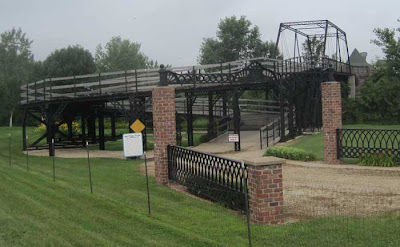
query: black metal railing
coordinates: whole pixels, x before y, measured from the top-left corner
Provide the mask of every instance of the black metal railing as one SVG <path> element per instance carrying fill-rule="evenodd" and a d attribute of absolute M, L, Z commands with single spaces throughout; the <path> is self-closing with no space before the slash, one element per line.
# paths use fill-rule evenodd
<path fill-rule="evenodd" d="M 233 114 L 220 118 L 216 119 L 212 122 L 209 122 L 208 125 L 208 135 L 209 139 L 213 139 L 225 133 L 230 130 L 233 130 Z"/>
<path fill-rule="evenodd" d="M 400 130 L 380 129 L 336 129 L 337 138 L 338 158 L 360 158 L 361 154 L 378 153 L 384 152 L 388 154 L 400 156 Z"/>
<path fill-rule="evenodd" d="M 168 146 L 168 159 L 169 179 L 177 182 L 188 187 L 189 191 L 197 195 L 222 203 L 231 208 L 241 210 L 245 210 L 245 191 L 247 180 L 247 169 L 245 164 L 238 161 L 217 156 L 177 146 Z"/>
<path fill-rule="evenodd" d="M 263 149 L 264 145 L 263 144 L 264 142 L 267 147 L 271 144 L 269 143 L 272 142 L 272 145 L 273 143 L 280 141 L 276 139 L 279 137 L 280 139 L 281 135 L 281 129 L 280 118 L 279 118 L 260 128 L 260 149 Z"/>
<path fill-rule="evenodd" d="M 282 130 L 281 118 L 280 117 L 260 128 L 259 133 L 260 149 L 263 149 L 264 146 L 268 147 L 272 144 L 273 145 L 281 140 L 282 137 L 284 137 L 288 136 L 289 129 L 289 114 L 285 112 L 284 117 L 284 129 Z M 293 118 L 293 123 L 295 126 L 294 116 Z"/>

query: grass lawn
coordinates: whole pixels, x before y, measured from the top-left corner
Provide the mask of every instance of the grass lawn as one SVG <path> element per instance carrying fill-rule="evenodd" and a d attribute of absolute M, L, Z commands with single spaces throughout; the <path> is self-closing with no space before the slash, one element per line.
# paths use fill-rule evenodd
<path fill-rule="evenodd" d="M 308 136 L 304 136 L 294 142 L 287 145 L 287 146 L 301 148 L 311 152 L 315 155 L 317 160 L 323 160 L 323 148 L 324 150 L 323 141 L 323 137 L 322 132 L 318 134 Z M 358 124 L 354 124 L 350 125 L 344 125 L 343 128 L 366 129 L 400 129 L 400 125 L 378 125 Z M 358 159 L 345 159 L 346 164 L 347 163 L 353 163 L 357 162 Z"/>
<path fill-rule="evenodd" d="M 147 199 L 145 179 L 139 172 L 138 161 L 100 158 L 91 158 L 94 194 L 89 193 L 87 164 L 85 159 L 68 159 L 56 158 L 56 181 L 52 182 L 52 159 L 47 157 L 29 157 L 30 172 L 26 172 L 26 156 L 21 153 L 21 128 L 0 128 L 0 246 L 247 246 L 247 230 L 244 217 L 226 209 L 218 204 L 212 204 L 185 196 L 169 189 L 155 184 L 150 178 L 150 186 L 152 205 L 152 217 L 147 216 Z M 400 246 L 400 217 L 394 214 L 379 215 L 361 219 L 353 218 L 334 217 L 310 220 L 279 226 L 264 226 L 252 225 L 253 246 Z M 12 166 L 9 166 L 8 143 L 8 133 L 12 133 L 13 142 L 12 155 Z"/>

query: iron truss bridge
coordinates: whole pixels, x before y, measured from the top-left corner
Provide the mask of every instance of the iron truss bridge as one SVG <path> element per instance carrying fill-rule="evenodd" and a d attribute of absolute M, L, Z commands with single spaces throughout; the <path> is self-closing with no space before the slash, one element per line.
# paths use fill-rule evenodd
<path fill-rule="evenodd" d="M 105 150 L 105 141 L 117 139 L 120 135 L 117 129 L 117 124 L 122 118 L 128 122 L 124 132 L 138 118 L 147 126 L 144 132 L 144 147 L 147 142 L 146 131 L 152 128 L 152 113 L 151 108 L 152 90 L 159 86 L 169 86 L 175 88 L 177 98 L 181 100 L 177 111 L 177 140 L 181 140 L 182 123 L 186 124 L 187 137 L 189 146 L 194 145 L 193 130 L 193 123 L 199 112 L 198 104 L 201 100 L 201 110 L 208 119 L 208 137 L 212 139 L 231 125 L 234 132 L 240 134 L 241 122 L 241 111 L 245 112 L 238 100 L 248 91 L 262 95 L 262 102 L 268 102 L 259 113 L 259 118 L 267 118 L 271 115 L 268 109 L 273 109 L 282 121 L 276 122 L 275 127 L 267 128 L 266 136 L 279 125 L 280 141 L 301 134 L 303 130 L 321 128 L 321 102 L 320 83 L 330 80 L 346 81 L 351 72 L 350 64 L 323 56 L 300 55 L 299 51 L 295 57 L 283 60 L 261 57 L 214 64 L 176 67 L 161 67 L 156 69 L 139 69 L 55 78 L 48 78 L 21 86 L 19 98 L 20 107 L 23 111 L 23 149 L 48 148 L 50 156 L 55 154 L 50 140 L 55 139 L 55 146 L 66 147 L 83 147 L 86 142 L 99 144 L 99 148 Z M 36 140 L 26 140 L 27 126 L 45 125 L 46 131 Z M 110 124 L 111 136 L 105 136 L 105 123 Z M 74 129 L 73 122 L 80 122 L 80 130 Z M 277 119 L 276 116 L 263 123 L 266 124 Z M 67 125 L 67 131 L 60 131 L 62 125 Z M 234 149 L 240 150 L 240 142 Z M 293 30 L 285 26 L 286 30 Z"/>

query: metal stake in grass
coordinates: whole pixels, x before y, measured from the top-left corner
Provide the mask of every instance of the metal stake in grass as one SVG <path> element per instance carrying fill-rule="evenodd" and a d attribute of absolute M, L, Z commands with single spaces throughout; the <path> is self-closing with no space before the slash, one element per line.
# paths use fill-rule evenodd
<path fill-rule="evenodd" d="M 247 185 L 247 181 L 245 181 L 243 191 L 244 189 L 245 197 L 246 215 L 247 221 L 248 239 L 249 243 L 249 247 L 251 247 L 252 246 L 251 235 L 250 221 L 249 210 L 248 192 Z M 242 168 L 246 167 L 244 165 L 244 164 L 243 160 L 241 164 Z"/>
<path fill-rule="evenodd" d="M 87 153 L 88 163 L 89 176 L 90 188 L 90 192 L 93 193 L 92 184 L 91 168 L 90 163 L 89 148 L 88 142 L 86 142 Z"/>
<path fill-rule="evenodd" d="M 9 133 L 9 164 L 11 167 L 12 163 L 12 158 L 11 154 L 12 146 L 11 148 L 12 143 L 11 138 L 11 133 Z"/>
<path fill-rule="evenodd" d="M 26 159 L 27 165 L 27 170 L 29 173 L 29 155 L 28 146 L 27 144 L 26 150 L 26 154 L 27 160 Z M 26 143 L 28 144 L 28 136 L 26 136 Z"/>
<path fill-rule="evenodd" d="M 52 156 L 52 160 L 53 176 L 53 180 L 55 183 L 55 155 Z M 51 146 L 52 144 L 52 149 L 55 150 L 55 144 L 54 139 L 52 139 L 52 143 Z"/>
<path fill-rule="evenodd" d="M 149 216 L 151 216 L 151 211 L 150 198 L 149 185 L 148 176 L 147 161 L 146 152 L 144 152 L 145 168 L 146 180 L 147 190 L 148 208 Z"/>

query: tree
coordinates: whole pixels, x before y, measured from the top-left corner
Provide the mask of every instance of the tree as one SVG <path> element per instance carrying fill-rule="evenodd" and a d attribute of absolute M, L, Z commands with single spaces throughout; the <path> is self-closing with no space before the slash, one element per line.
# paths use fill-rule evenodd
<path fill-rule="evenodd" d="M 395 29 L 381 28 L 373 29 L 377 39 L 370 41 L 383 49 L 382 50 L 385 56 L 385 59 L 377 62 L 374 66 L 374 72 L 373 74 L 362 87 L 360 96 L 351 102 L 345 102 L 346 111 L 350 117 L 348 118 L 358 121 L 372 121 L 389 122 L 391 123 L 400 121 L 400 81 L 399 77 L 400 73 L 400 39 L 396 37 L 396 32 L 400 34 L 400 28 Z"/>
<path fill-rule="evenodd" d="M 242 59 L 265 56 L 272 58 L 276 58 L 280 56 L 279 51 L 272 41 L 262 41 L 259 29 L 257 26 L 252 26 L 252 23 L 243 16 L 239 18 L 233 16 L 231 17 L 227 17 L 219 22 L 216 34 L 217 38 L 204 38 L 200 50 L 198 60 L 200 64 L 207 64 L 232 61 Z"/>
<path fill-rule="evenodd" d="M 400 76 L 400 37 L 396 37 L 396 33 L 400 34 L 400 28 L 393 29 L 385 28 L 375 28 L 374 33 L 378 37 L 370 42 L 380 47 L 385 55 L 386 70 L 387 76 Z M 400 22 L 400 20 L 397 21 Z"/>
<path fill-rule="evenodd" d="M 19 95 L 19 84 L 28 82 L 32 73 L 33 57 L 30 46 L 33 42 L 27 38 L 25 33 L 23 33 L 21 29 L 12 28 L 11 30 L 4 32 L 0 35 L 0 92 L 1 90 L 0 101 L 1 105 L 0 112 L 0 124 L 5 125 L 10 121 L 11 122 L 14 112 L 18 105 Z"/>
<path fill-rule="evenodd" d="M 318 37 L 314 37 L 312 38 L 307 40 L 302 44 L 303 48 L 303 55 L 307 61 L 313 64 L 318 64 L 322 55 L 324 43 L 323 40 L 319 39 L 316 38 Z"/>
<path fill-rule="evenodd" d="M 38 70 L 43 69 L 43 72 L 36 72 L 36 73 L 45 75 L 47 77 L 59 77 L 77 75 L 90 74 L 96 72 L 96 66 L 92 54 L 86 49 L 78 45 L 73 46 L 69 46 L 66 48 L 58 49 L 51 53 L 45 60 L 42 65 L 39 63 L 35 65 Z"/>
<path fill-rule="evenodd" d="M 114 37 L 106 44 L 104 49 L 100 44 L 96 47 L 95 60 L 96 66 L 98 71 L 114 71 L 118 70 L 139 69 L 143 68 L 156 67 L 158 66 L 157 61 L 150 60 L 147 56 L 140 51 L 141 44 L 127 40 L 129 39 L 123 39 L 119 36 L 116 37 Z"/>

